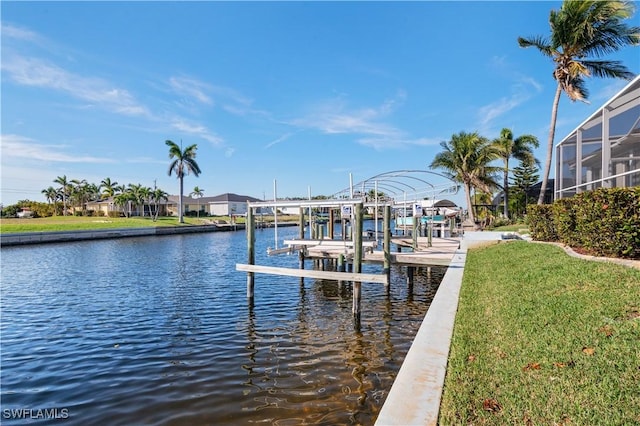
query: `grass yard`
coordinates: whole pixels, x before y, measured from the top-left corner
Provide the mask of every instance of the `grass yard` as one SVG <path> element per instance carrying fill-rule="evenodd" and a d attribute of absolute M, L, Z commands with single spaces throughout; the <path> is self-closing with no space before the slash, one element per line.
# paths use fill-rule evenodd
<path fill-rule="evenodd" d="M 520 224 L 515 224 L 502 226 L 491 229 L 493 231 L 508 232 L 512 232 L 529 233 L 528 225 L 522 223 Z"/>
<path fill-rule="evenodd" d="M 553 245 L 511 242 L 470 251 L 467 258 L 440 413 L 440 424 L 502 425 L 507 424 L 538 425 L 625 425 L 640 424 L 640 271 L 613 264 L 587 261 L 570 257 Z"/>
<path fill-rule="evenodd" d="M 4 218 L 0 220 L 0 230 L 2 233 L 35 232 L 63 231 L 101 229 L 130 228 L 165 226 L 179 226 L 178 217 L 159 217 L 155 223 L 150 217 L 115 218 L 105 217 L 98 217 L 54 216 L 52 217 L 26 219 Z M 184 217 L 185 225 L 198 225 L 203 224 L 202 219 Z"/>
<path fill-rule="evenodd" d="M 0 233 L 41 232 L 86 230 L 101 229 L 133 228 L 167 226 L 182 226 L 210 224 L 217 220 L 221 220 L 228 224 L 232 222 L 229 216 L 209 217 L 184 217 L 184 224 L 178 224 L 178 217 L 161 217 L 155 222 L 149 217 L 114 218 L 104 217 L 69 216 L 52 216 L 54 217 L 23 219 L 11 218 L 0 218 Z M 278 216 L 278 223 L 298 221 L 299 216 Z M 271 223 L 275 220 L 273 216 L 256 216 L 256 222 L 264 221 Z M 234 218 L 236 224 L 245 223 L 245 217 L 238 216 Z"/>

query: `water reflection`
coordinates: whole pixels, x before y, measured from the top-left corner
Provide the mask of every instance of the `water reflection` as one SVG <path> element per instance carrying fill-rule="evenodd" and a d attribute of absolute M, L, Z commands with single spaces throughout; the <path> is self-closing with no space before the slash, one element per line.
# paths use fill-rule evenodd
<path fill-rule="evenodd" d="M 362 319 L 356 327 L 351 312 L 352 283 L 260 275 L 256 277 L 254 303 L 246 303 L 246 274 L 234 271 L 235 264 L 245 262 L 246 241 L 243 232 L 88 242 L 2 249 L 1 391 L 3 409 L 62 407 L 70 409 L 67 424 L 109 424 L 214 424 L 229 425 L 259 423 L 286 424 L 373 424 L 445 270 L 417 270 L 412 290 L 407 286 L 402 269 L 392 267 L 390 291 L 380 284 L 362 284 Z M 256 263 L 297 268 L 297 256 L 266 257 L 266 246 L 274 244 L 267 230 L 258 234 Z M 282 238 L 293 238 L 298 230 L 278 230 Z M 381 272 L 375 266 L 365 265 L 364 272 Z M 2 419 L 4 424 L 24 424 L 21 420 Z"/>

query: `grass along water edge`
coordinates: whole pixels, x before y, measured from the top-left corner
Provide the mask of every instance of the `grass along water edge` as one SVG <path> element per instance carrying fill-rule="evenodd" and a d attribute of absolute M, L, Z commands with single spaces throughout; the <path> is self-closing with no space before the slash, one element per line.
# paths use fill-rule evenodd
<path fill-rule="evenodd" d="M 440 424 L 640 424 L 640 394 L 637 387 L 640 382 L 640 271 L 614 264 L 593 262 L 570 257 L 559 248 L 551 245 L 512 242 L 469 251 L 467 258 L 440 413 Z"/>

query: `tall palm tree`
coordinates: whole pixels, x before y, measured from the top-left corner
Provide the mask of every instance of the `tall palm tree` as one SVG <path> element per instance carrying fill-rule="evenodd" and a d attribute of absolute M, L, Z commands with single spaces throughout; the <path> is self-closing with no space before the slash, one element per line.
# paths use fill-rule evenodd
<path fill-rule="evenodd" d="M 111 177 L 106 177 L 106 178 L 102 180 L 100 184 L 101 194 L 102 195 L 107 198 L 112 197 L 116 194 L 117 190 L 116 189 L 118 182 L 112 182 L 110 178 Z"/>
<path fill-rule="evenodd" d="M 67 210 L 67 199 L 70 194 L 71 189 L 71 185 L 66 176 L 66 175 L 56 177 L 53 182 L 61 185 L 60 192 L 62 197 L 63 205 L 63 216 L 66 216 Z"/>
<path fill-rule="evenodd" d="M 195 160 L 197 148 L 197 143 L 186 147 L 183 152 L 181 145 L 179 146 L 171 140 L 166 140 L 166 144 L 169 148 L 169 158 L 174 160 L 170 164 L 168 171 L 169 177 L 174 171 L 179 181 L 179 204 L 178 208 L 179 212 L 179 223 L 184 223 L 183 210 L 183 181 L 185 173 L 192 173 L 197 177 L 201 172 L 200 168 Z"/>
<path fill-rule="evenodd" d="M 197 216 L 199 219 L 200 203 L 200 197 L 201 199 L 204 195 L 204 189 L 201 189 L 197 186 L 195 186 L 193 191 L 189 195 L 198 199 L 198 207 Z"/>
<path fill-rule="evenodd" d="M 563 92 L 573 101 L 586 101 L 588 94 L 585 84 L 585 78 L 592 76 L 630 79 L 635 76 L 619 61 L 598 60 L 604 55 L 617 51 L 626 46 L 640 44 L 640 27 L 631 27 L 622 22 L 633 15 L 634 9 L 633 2 L 621 0 L 606 1 L 600 0 L 565 0 L 559 11 L 551 10 L 549 20 L 551 32 L 550 37 L 536 36 L 529 38 L 518 37 L 518 42 L 521 47 L 535 47 L 545 56 L 552 59 L 554 66 L 553 77 L 557 83 L 552 109 L 544 173 L 538 203 L 542 205 L 546 190 L 552 159 L 557 113 L 560 97 Z"/>
<path fill-rule="evenodd" d="M 452 136 L 451 140 L 442 142 L 443 151 L 437 154 L 431 164 L 431 168 L 443 169 L 452 180 L 462 183 L 464 187 L 470 220 L 475 224 L 475 217 L 471 197 L 472 187 L 488 193 L 497 186 L 494 174 L 500 169 L 489 164 L 498 158 L 494 145 L 487 139 L 481 136 L 476 132 L 471 133 L 461 132 Z"/>
<path fill-rule="evenodd" d="M 509 184 L 508 178 L 510 170 L 509 167 L 509 159 L 514 158 L 520 161 L 529 161 L 534 162 L 536 161 L 533 153 L 533 149 L 539 146 L 538 139 L 532 135 L 522 135 L 514 139 L 513 132 L 507 128 L 503 128 L 500 134 L 500 137 L 494 140 L 493 143 L 500 159 L 503 161 L 503 180 L 504 202 L 504 208 L 503 213 L 505 218 L 509 218 L 508 204 Z"/>

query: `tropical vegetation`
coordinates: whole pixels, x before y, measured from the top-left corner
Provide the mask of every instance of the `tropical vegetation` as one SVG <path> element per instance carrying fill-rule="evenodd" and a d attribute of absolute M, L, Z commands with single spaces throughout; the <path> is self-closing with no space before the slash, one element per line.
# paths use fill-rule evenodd
<path fill-rule="evenodd" d="M 195 186 L 193 190 L 190 194 L 191 197 L 199 199 L 198 200 L 198 204 L 197 217 L 199 217 L 200 209 L 200 200 L 204 195 L 204 189 L 202 189 L 197 186 Z"/>
<path fill-rule="evenodd" d="M 449 178 L 463 185 L 469 214 L 469 220 L 475 224 L 475 217 L 471 195 L 472 189 L 477 189 L 490 194 L 498 185 L 495 174 L 500 170 L 490 164 L 498 158 L 498 151 L 489 139 L 481 136 L 476 132 L 468 133 L 463 131 L 453 135 L 449 141 L 442 141 L 441 146 L 444 150 L 437 154 L 431 163 L 430 168 L 442 169 Z"/>
<path fill-rule="evenodd" d="M 179 219 L 179 223 L 184 223 L 183 204 L 184 180 L 184 175 L 187 174 L 192 173 L 197 177 L 201 172 L 200 168 L 195 160 L 197 148 L 197 144 L 189 145 L 183 150 L 181 146 L 170 140 L 166 140 L 165 144 L 169 147 L 169 158 L 172 159 L 168 171 L 169 177 L 173 173 L 175 173 L 179 181 L 179 201 L 178 205 Z"/>
<path fill-rule="evenodd" d="M 498 157 L 503 163 L 503 180 L 504 208 L 503 212 L 504 218 L 509 219 L 509 173 L 512 171 L 509 167 L 509 161 L 514 158 L 522 162 L 533 163 L 536 161 L 533 150 L 539 146 L 538 140 L 535 136 L 527 134 L 519 136 L 515 138 L 511 129 L 503 128 L 500 133 L 499 137 L 492 142 L 497 152 Z"/>
<path fill-rule="evenodd" d="M 631 79 L 635 76 L 619 61 L 598 59 L 606 55 L 617 51 L 626 46 L 640 44 L 640 27 L 627 25 L 624 21 L 630 18 L 634 11 L 634 2 L 619 0 L 565 0 L 559 10 L 551 10 L 549 18 L 550 30 L 550 37 L 538 36 L 527 38 L 519 37 L 518 42 L 521 47 L 533 47 L 539 50 L 542 55 L 551 59 L 554 67 L 553 74 L 557 86 L 553 102 L 542 184 L 537 204 L 542 204 L 548 182 L 552 158 L 558 107 L 561 95 L 564 92 L 571 101 L 587 101 L 588 95 L 585 79 L 591 76 Z"/>

